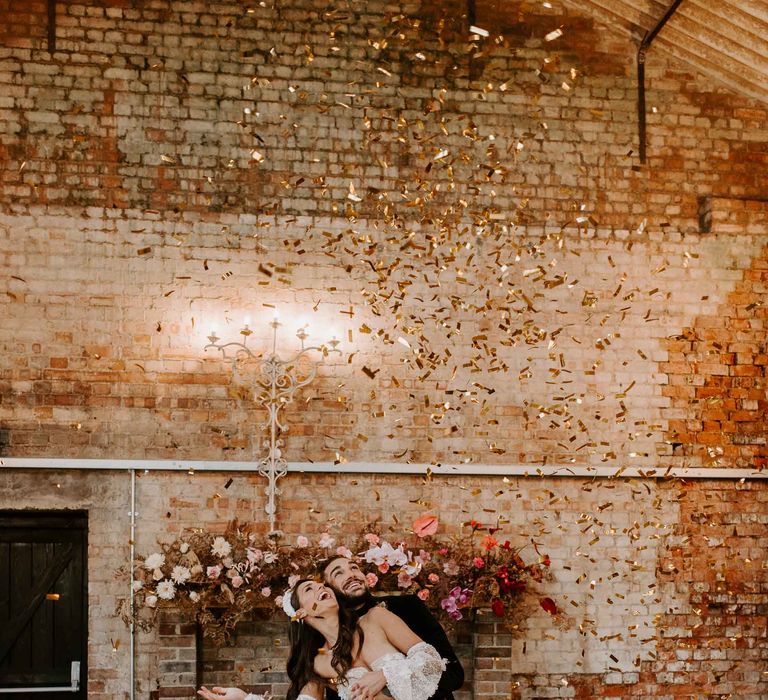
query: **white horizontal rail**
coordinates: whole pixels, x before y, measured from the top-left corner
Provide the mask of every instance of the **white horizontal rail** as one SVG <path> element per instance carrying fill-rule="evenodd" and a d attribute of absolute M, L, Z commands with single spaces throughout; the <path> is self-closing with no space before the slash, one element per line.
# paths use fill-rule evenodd
<path fill-rule="evenodd" d="M 11 688 L 0 688 L 0 694 L 36 693 L 47 692 L 45 693 L 58 692 L 78 692 L 79 687 L 67 686 L 53 686 L 49 687 L 33 687 Z"/>
<path fill-rule="evenodd" d="M 648 469 L 637 467 L 592 466 L 576 465 L 485 464 L 432 465 L 424 463 L 350 462 L 339 464 L 331 462 L 290 462 L 287 470 L 292 473 L 305 472 L 359 474 L 428 474 L 450 476 L 454 475 L 529 477 L 626 478 L 656 479 L 663 478 L 748 480 L 768 479 L 768 470 L 763 471 L 735 468 L 682 468 Z M 0 469 L 105 470 L 135 470 L 193 472 L 200 471 L 249 472 L 258 473 L 259 462 L 232 461 L 88 459 L 0 457 Z"/>

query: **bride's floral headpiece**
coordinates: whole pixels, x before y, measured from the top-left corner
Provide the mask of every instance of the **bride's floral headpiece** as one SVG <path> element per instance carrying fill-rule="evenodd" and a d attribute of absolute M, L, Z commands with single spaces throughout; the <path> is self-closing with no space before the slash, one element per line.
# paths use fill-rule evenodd
<path fill-rule="evenodd" d="M 291 600 L 293 592 L 293 588 L 288 588 L 284 593 L 282 597 L 282 609 L 291 620 L 291 621 L 295 621 L 301 619 L 297 616 L 297 612 L 292 603 Z"/>

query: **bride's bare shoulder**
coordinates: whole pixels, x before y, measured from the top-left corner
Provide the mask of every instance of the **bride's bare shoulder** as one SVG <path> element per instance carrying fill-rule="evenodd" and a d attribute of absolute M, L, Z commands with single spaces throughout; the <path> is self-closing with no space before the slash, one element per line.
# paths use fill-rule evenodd
<path fill-rule="evenodd" d="M 324 700 L 324 689 L 318 683 L 310 682 L 303 687 L 299 696 L 298 700 Z"/>

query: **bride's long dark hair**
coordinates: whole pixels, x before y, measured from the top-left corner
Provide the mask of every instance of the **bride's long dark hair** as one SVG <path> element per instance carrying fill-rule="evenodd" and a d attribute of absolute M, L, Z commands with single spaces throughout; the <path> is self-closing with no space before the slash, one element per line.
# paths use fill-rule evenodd
<path fill-rule="evenodd" d="M 328 680 L 318 675 L 314 668 L 315 658 L 326 640 L 322 634 L 304 621 L 291 621 L 289 629 L 290 653 L 286 669 L 290 680 L 290 685 L 287 695 L 287 700 L 296 700 L 308 683 L 315 683 L 322 687 L 328 686 Z M 339 634 L 336 643 L 332 648 L 331 664 L 339 678 L 344 678 L 353 663 L 353 652 L 362 648 L 364 635 L 360 627 L 358 614 L 342 601 L 338 595 L 339 601 Z M 315 579 L 302 579 L 293 586 L 291 594 L 291 604 L 296 611 L 301 607 L 298 598 L 298 588 L 302 583 Z"/>

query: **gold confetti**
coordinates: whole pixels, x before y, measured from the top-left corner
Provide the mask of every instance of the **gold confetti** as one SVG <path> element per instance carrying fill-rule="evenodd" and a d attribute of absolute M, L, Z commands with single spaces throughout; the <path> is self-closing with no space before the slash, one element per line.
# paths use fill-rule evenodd
<path fill-rule="evenodd" d="M 554 40 L 558 38 L 563 35 L 563 29 L 559 28 L 545 35 L 545 41 L 549 42 Z"/>

